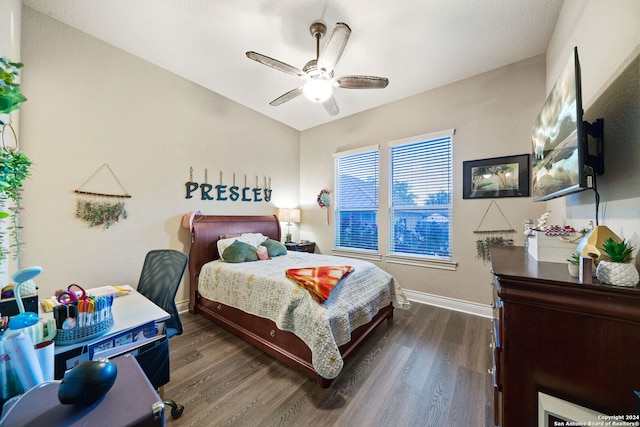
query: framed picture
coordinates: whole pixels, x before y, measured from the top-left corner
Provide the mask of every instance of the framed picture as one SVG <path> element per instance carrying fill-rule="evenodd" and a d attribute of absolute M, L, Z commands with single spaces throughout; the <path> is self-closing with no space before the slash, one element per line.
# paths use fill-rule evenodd
<path fill-rule="evenodd" d="M 525 197 L 530 196 L 530 172 L 529 153 L 521 155 L 498 157 L 463 162 L 463 199 L 484 198 Z"/>

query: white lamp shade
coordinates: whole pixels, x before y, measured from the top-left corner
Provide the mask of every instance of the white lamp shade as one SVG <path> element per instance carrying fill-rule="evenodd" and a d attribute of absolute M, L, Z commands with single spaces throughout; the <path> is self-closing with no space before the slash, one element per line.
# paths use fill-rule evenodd
<path fill-rule="evenodd" d="M 332 94 L 332 86 L 331 81 L 326 79 L 320 78 L 316 78 L 308 81 L 304 84 L 303 88 L 303 92 L 306 98 L 314 102 L 321 103 L 327 100 Z"/>
<path fill-rule="evenodd" d="M 300 223 L 300 209 L 284 208 L 280 208 L 278 212 L 278 217 L 280 221 L 287 222 Z"/>

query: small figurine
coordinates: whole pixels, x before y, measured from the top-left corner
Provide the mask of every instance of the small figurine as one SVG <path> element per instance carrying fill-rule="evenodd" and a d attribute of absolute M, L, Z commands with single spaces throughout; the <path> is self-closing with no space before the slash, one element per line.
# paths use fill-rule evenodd
<path fill-rule="evenodd" d="M 551 211 L 547 210 L 539 217 L 537 221 L 538 221 L 536 228 L 538 230 L 543 231 L 545 227 L 547 220 L 551 213 Z"/>

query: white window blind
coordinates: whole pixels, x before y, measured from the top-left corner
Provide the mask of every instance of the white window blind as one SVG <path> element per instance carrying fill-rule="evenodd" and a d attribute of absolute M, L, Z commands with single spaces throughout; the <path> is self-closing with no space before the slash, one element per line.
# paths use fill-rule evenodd
<path fill-rule="evenodd" d="M 389 247 L 390 254 L 415 256 L 451 260 L 452 192 L 452 131 L 418 137 L 390 144 L 391 187 L 389 225 L 390 236 Z"/>
<path fill-rule="evenodd" d="M 338 153 L 335 157 L 335 186 L 336 192 L 334 206 L 334 242 L 336 248 L 372 251 L 378 251 L 378 203 L 379 181 L 379 151 L 376 145 L 374 149 L 358 150 L 354 152 Z"/>

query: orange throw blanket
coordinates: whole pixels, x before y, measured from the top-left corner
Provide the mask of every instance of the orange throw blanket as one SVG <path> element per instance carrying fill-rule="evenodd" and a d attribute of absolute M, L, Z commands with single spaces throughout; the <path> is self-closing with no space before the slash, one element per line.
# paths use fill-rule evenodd
<path fill-rule="evenodd" d="M 300 286 L 306 289 L 311 295 L 315 299 L 321 304 L 329 298 L 331 292 L 339 281 L 353 271 L 352 266 L 320 266 L 318 267 L 297 268 L 287 269 L 285 272 L 286 276 Z"/>

